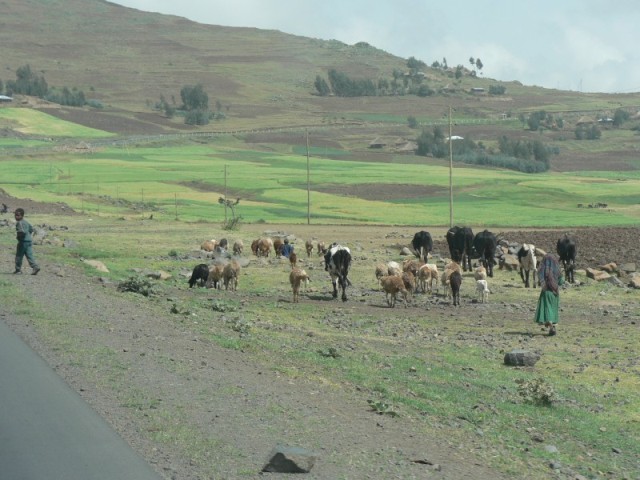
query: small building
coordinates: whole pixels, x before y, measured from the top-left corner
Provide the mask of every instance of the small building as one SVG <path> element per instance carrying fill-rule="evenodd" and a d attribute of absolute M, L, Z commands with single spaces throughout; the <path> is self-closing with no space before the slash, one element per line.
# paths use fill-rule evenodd
<path fill-rule="evenodd" d="M 381 149 L 387 146 L 387 142 L 379 138 L 374 139 L 371 143 L 370 141 L 369 148 L 376 149 Z"/>
<path fill-rule="evenodd" d="M 474 87 L 470 89 L 470 92 L 475 95 L 481 95 L 485 94 L 485 89 L 481 87 Z"/>
<path fill-rule="evenodd" d="M 5 103 L 12 102 L 13 100 L 13 98 L 8 96 L 2 95 L 0 95 L 0 102 Z"/>

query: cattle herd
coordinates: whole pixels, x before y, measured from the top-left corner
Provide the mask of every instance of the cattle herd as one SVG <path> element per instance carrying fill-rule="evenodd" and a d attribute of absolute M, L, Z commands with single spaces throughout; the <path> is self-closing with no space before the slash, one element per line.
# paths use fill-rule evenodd
<path fill-rule="evenodd" d="M 454 306 L 460 305 L 460 288 L 462 281 L 462 272 L 473 272 L 479 301 L 486 302 L 490 292 L 487 277 L 493 277 L 493 268 L 496 263 L 499 240 L 496 235 L 486 229 L 475 234 L 470 227 L 455 226 L 449 229 L 445 236 L 449 251 L 450 259 L 444 259 L 443 271 L 440 275 L 437 265 L 429 262 L 433 248 L 433 240 L 429 232 L 422 230 L 416 232 L 411 242 L 411 248 L 416 259 L 405 260 L 401 265 L 394 261 L 376 265 L 375 275 L 384 293 L 388 307 L 394 307 L 399 293 L 407 306 L 407 297 L 416 291 L 431 292 L 440 284 Z M 223 282 L 226 289 L 236 290 L 241 267 L 238 258 L 242 255 L 243 247 L 241 240 L 233 244 L 233 255 L 227 252 L 227 240 L 223 239 L 218 242 L 210 239 L 202 243 L 201 249 L 212 253 L 214 259 L 211 265 L 201 263 L 195 266 L 188 282 L 190 287 L 201 286 L 220 289 Z M 332 285 L 332 296 L 347 301 L 347 289 L 351 284 L 348 276 L 352 261 L 351 250 L 347 247 L 334 242 L 326 247 L 324 242 L 316 242 L 317 254 L 322 257 L 324 266 Z M 519 274 L 526 288 L 538 286 L 536 250 L 534 245 L 524 243 L 517 251 Z M 577 248 L 575 240 L 567 235 L 557 240 L 557 252 L 568 282 L 573 283 Z M 288 242 L 281 238 L 261 237 L 252 242 L 251 251 L 256 257 L 268 257 L 272 250 L 276 256 L 285 255 L 283 248 Z M 288 255 L 291 267 L 290 279 L 294 304 L 299 301 L 300 288 L 310 281 L 307 272 L 297 266 L 297 255 L 292 251 Z M 308 258 L 312 255 L 314 248 L 313 242 L 307 240 L 304 247 Z M 473 270 L 472 259 L 477 259 L 477 267 Z"/>

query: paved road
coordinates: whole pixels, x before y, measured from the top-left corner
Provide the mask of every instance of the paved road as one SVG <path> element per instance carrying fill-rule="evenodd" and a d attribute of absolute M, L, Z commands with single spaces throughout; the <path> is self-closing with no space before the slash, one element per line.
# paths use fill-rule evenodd
<path fill-rule="evenodd" d="M 32 350 L 0 319 L 0 480 L 157 480 L 161 478 L 142 458 L 137 455 L 121 437 L 95 412 Z"/>

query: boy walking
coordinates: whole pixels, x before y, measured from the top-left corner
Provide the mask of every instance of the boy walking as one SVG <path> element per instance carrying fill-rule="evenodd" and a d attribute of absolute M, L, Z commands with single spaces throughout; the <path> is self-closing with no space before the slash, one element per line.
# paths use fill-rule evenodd
<path fill-rule="evenodd" d="M 21 273 L 23 258 L 26 255 L 28 262 L 32 269 L 32 275 L 37 275 L 40 269 L 35 260 L 33 255 L 32 244 L 32 239 L 33 227 L 28 221 L 24 219 L 24 209 L 20 208 L 17 208 L 14 213 L 16 222 L 17 242 L 18 240 L 15 261 L 15 274 Z"/>

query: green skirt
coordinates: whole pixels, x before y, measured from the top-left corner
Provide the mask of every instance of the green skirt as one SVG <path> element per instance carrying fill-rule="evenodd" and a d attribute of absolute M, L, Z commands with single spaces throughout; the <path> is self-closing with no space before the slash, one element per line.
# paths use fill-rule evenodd
<path fill-rule="evenodd" d="M 535 316 L 535 321 L 540 324 L 544 324 L 548 322 L 554 324 L 558 323 L 559 301 L 559 295 L 555 295 L 552 291 L 542 291 L 539 298 Z"/>

